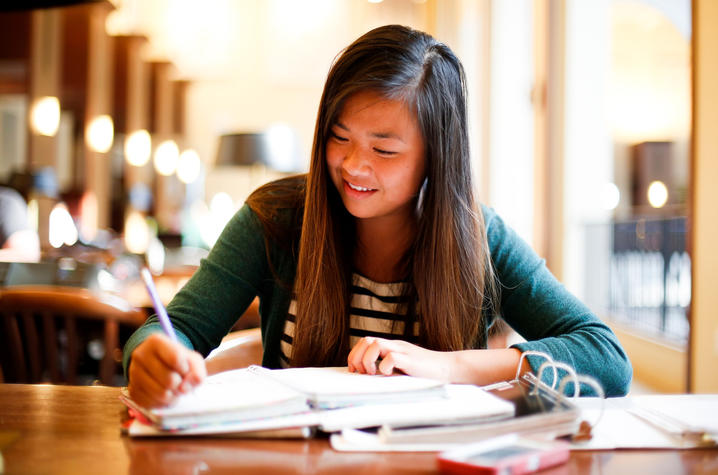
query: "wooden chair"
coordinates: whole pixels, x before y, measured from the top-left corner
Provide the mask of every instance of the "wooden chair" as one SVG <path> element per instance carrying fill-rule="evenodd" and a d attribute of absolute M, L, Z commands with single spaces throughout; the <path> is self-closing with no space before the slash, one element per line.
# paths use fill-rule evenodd
<path fill-rule="evenodd" d="M 99 366 L 99 378 L 102 383 L 112 385 L 117 365 L 116 356 L 120 350 L 118 333 L 120 324 L 136 327 L 143 323 L 146 316 L 144 311 L 133 307 L 120 297 L 110 294 L 93 292 L 82 288 L 51 286 L 0 287 L 0 349 L 1 354 L 0 365 L 6 382 L 46 382 L 76 384 L 81 342 L 78 337 L 78 322 L 92 321 L 104 323 L 104 353 Z"/>

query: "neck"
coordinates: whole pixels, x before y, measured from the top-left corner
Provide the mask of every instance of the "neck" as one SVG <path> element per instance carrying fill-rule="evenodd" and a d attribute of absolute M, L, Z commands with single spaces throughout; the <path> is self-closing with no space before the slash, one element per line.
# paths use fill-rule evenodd
<path fill-rule="evenodd" d="M 359 273 L 376 282 L 396 282 L 405 278 L 406 269 L 402 265 L 403 258 L 413 241 L 416 231 L 416 220 L 413 216 L 399 217 L 399 216 L 365 219 L 357 219 L 356 225 L 357 235 L 357 247 L 354 253 L 354 265 Z"/>

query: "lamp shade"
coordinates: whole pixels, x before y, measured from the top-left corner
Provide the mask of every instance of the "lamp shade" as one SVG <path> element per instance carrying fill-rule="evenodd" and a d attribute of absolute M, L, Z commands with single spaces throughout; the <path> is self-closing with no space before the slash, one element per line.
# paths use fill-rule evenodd
<path fill-rule="evenodd" d="M 256 133 L 234 133 L 220 136 L 220 139 L 215 166 L 244 166 L 251 165 L 255 163 L 267 163 L 267 159 L 269 152 L 264 134 Z"/>

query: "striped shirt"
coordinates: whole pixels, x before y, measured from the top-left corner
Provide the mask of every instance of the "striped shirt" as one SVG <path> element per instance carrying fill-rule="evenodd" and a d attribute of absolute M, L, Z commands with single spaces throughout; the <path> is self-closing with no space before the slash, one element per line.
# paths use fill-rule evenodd
<path fill-rule="evenodd" d="M 372 336 L 391 339 L 403 336 L 406 323 L 405 305 L 406 299 L 402 295 L 406 283 L 379 283 L 355 273 L 352 275 L 351 298 L 349 321 L 350 349 L 363 337 Z M 280 362 L 283 367 L 288 367 L 291 358 L 297 306 L 296 300 L 292 298 L 289 309 L 280 346 Z M 416 321 L 413 330 L 414 340 L 418 334 L 419 327 Z"/>

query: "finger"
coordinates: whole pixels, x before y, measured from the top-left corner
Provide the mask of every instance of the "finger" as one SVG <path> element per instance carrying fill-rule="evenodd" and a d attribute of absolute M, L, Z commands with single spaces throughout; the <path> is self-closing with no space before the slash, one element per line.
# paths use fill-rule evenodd
<path fill-rule="evenodd" d="M 149 349 L 152 353 L 168 367 L 182 375 L 186 374 L 189 370 L 189 364 L 187 360 L 186 348 L 179 343 L 172 341 L 164 335 L 156 334 L 156 337 Z"/>
<path fill-rule="evenodd" d="M 173 399 L 175 394 L 171 391 L 163 388 L 151 381 L 147 381 L 140 377 L 138 377 L 135 381 L 130 383 L 128 389 L 133 400 L 139 404 L 146 407 L 154 407 L 168 405 Z"/>
<path fill-rule="evenodd" d="M 387 376 L 393 374 L 396 370 L 406 374 L 411 374 L 411 359 L 407 354 L 395 351 L 391 351 L 386 354 L 378 366 L 378 371 L 382 374 Z"/>
<path fill-rule="evenodd" d="M 168 395 L 172 395 L 179 390 L 179 386 L 182 380 L 180 375 L 175 372 L 169 372 L 163 371 L 160 373 L 148 370 L 141 358 L 137 360 L 132 360 L 131 365 L 135 367 L 131 374 L 130 381 L 131 385 L 140 388 L 158 400 L 165 401 Z M 160 364 L 161 370 L 165 369 L 164 365 Z"/>
<path fill-rule="evenodd" d="M 128 390 L 133 401 L 139 405 L 143 407 L 151 408 L 160 405 L 157 400 L 153 397 L 139 385 L 135 384 L 130 384 Z"/>
<path fill-rule="evenodd" d="M 177 391 L 183 379 L 182 375 L 165 365 L 163 361 L 158 359 L 154 353 L 149 356 L 139 355 L 133 356 L 132 363 L 137 365 L 137 370 L 145 373 L 149 379 L 153 380 L 164 389 L 168 389 L 173 391 Z M 130 379 L 134 376 L 131 374 Z"/>
<path fill-rule="evenodd" d="M 161 407 L 168 406 L 174 400 L 176 396 L 170 391 L 165 391 L 159 394 L 153 393 L 141 387 L 135 390 L 139 394 L 141 399 L 146 402 L 140 403 L 145 407 L 153 408 L 154 407 Z"/>
<path fill-rule="evenodd" d="M 371 337 L 365 337 L 360 339 L 358 343 L 353 347 L 348 356 L 348 367 L 351 372 L 361 371 L 361 361 L 365 351 L 369 344 L 373 343 L 374 339 Z"/>
<path fill-rule="evenodd" d="M 378 338 L 368 346 L 361 359 L 361 365 L 364 373 L 372 375 L 376 373 L 376 362 L 379 357 L 381 353 L 381 343 Z"/>
<path fill-rule="evenodd" d="M 180 391 L 187 392 L 193 387 L 199 385 L 206 378 L 207 372 L 205 361 L 199 353 L 195 352 L 191 352 L 188 356 L 188 361 L 190 368 L 187 374 L 186 374 L 180 387 Z"/>

